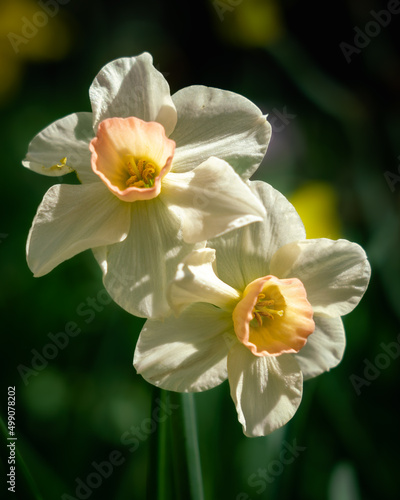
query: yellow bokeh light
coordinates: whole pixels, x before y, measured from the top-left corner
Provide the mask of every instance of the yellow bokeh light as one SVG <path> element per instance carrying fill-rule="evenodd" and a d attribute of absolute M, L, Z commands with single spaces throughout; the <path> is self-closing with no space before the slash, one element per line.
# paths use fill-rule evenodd
<path fill-rule="evenodd" d="M 2 0 L 0 8 L 0 39 L 3 53 L 8 52 L 18 58 L 33 60 L 57 60 L 63 58 L 67 53 L 71 44 L 70 32 L 64 20 L 64 14 L 59 6 L 53 10 L 46 11 L 42 5 L 32 0 Z"/>
<path fill-rule="evenodd" d="M 213 0 L 212 4 L 216 12 L 220 22 L 217 24 L 217 28 L 225 38 L 236 45 L 248 47 L 262 47 L 270 44 L 276 41 L 283 36 L 285 30 L 280 8 L 279 3 L 274 0 L 246 0 L 231 2 L 228 0 Z"/>
<path fill-rule="evenodd" d="M 337 239 L 341 237 L 341 223 L 338 211 L 338 199 L 336 191 L 330 184 L 323 182 L 310 182 L 298 188 L 288 199 L 293 204 L 300 216 L 305 226 L 307 238 L 324 238 Z"/>

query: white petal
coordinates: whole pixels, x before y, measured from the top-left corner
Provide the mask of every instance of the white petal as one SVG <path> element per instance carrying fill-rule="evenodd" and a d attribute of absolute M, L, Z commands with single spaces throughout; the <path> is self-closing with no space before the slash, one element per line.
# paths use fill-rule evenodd
<path fill-rule="evenodd" d="M 26 167 L 38 173 L 49 176 L 58 176 L 63 175 L 75 170 L 81 182 L 99 182 L 98 178 L 92 171 L 90 162 L 91 154 L 89 150 L 89 143 L 94 136 L 92 125 L 92 113 L 81 112 L 72 114 L 65 117 L 54 122 L 36 135 L 29 145 L 26 157 L 22 163 Z M 62 160 L 66 158 L 65 164 L 63 167 Z"/>
<path fill-rule="evenodd" d="M 183 242 L 180 233 L 180 222 L 162 202 L 159 197 L 155 199 L 131 203 L 131 225 L 128 237 L 122 242 L 109 247 L 106 257 L 107 261 L 107 269 L 103 278 L 104 284 L 114 301 L 130 313 L 140 317 L 157 318 L 164 316 L 171 311 L 166 298 L 167 286 L 174 276 L 178 265 L 187 254 L 193 250 L 193 246 Z M 104 254 L 96 252 L 95 256 L 99 259 L 104 258 Z"/>
<path fill-rule="evenodd" d="M 258 199 L 251 192 L 249 188 L 225 161 L 212 157 L 190 172 L 178 174 L 170 173 L 165 177 L 161 195 L 164 201 L 178 214 L 182 221 L 183 238 L 189 243 L 193 243 L 209 239 L 250 223 L 261 220 L 265 213 L 264 208 Z"/>
<path fill-rule="evenodd" d="M 256 279 L 270 274 L 269 261 L 278 248 L 290 242 L 305 239 L 305 230 L 300 218 L 294 208 L 286 198 L 279 192 L 263 181 L 254 181 L 249 183 L 252 192 L 260 199 L 266 210 L 266 214 L 261 222 L 256 222 L 217 238 L 209 241 L 207 245 L 217 250 L 216 266 L 218 275 L 222 280 L 238 290 L 243 290 L 248 284 Z"/>
<path fill-rule="evenodd" d="M 204 391 L 218 385 L 227 378 L 226 356 L 231 345 L 235 342 L 230 315 L 208 304 L 196 304 L 187 309 L 179 318 L 170 317 L 164 321 L 147 320 L 139 337 L 134 356 L 134 365 L 138 373 L 142 375 L 148 382 L 167 390 L 186 392 Z"/>
<path fill-rule="evenodd" d="M 271 135 L 271 126 L 258 107 L 241 95 L 223 90 L 201 86 L 193 86 L 182 89 L 172 96 L 178 113 L 178 123 L 170 138 L 176 141 L 177 148 L 172 169 L 175 172 L 185 172 L 194 168 L 211 156 L 215 156 L 227 161 L 243 178 L 248 179 L 258 167 L 265 155 Z"/>
<path fill-rule="evenodd" d="M 108 246 L 97 246 L 99 247 L 92 248 L 92 251 L 101 268 L 103 275 L 107 273 L 107 264 Z"/>
<path fill-rule="evenodd" d="M 283 426 L 292 418 L 300 404 L 302 396 L 302 373 L 292 354 L 285 354 L 275 357 L 262 357 L 254 356 L 244 345 L 236 344 L 230 351 L 228 357 L 228 374 L 232 398 L 235 403 L 239 421 L 242 425 L 244 433 L 250 437 L 266 435 Z"/>
<path fill-rule="evenodd" d="M 215 251 L 211 249 L 202 249 L 191 252 L 179 265 L 175 276 L 168 290 L 168 296 L 169 302 L 174 311 L 178 314 L 186 307 L 192 303 L 197 302 L 206 302 L 227 310 L 232 312 L 233 308 L 240 299 L 240 294 L 234 289 L 220 280 L 215 274 L 212 265 L 215 259 Z"/>
<path fill-rule="evenodd" d="M 36 276 L 41 276 L 49 272 L 62 262 L 87 249 L 102 245 L 112 244 L 125 238 L 129 228 L 130 216 L 129 205 L 122 202 L 110 193 L 103 183 L 95 183 L 79 185 L 58 185 L 52 186 L 45 195 L 34 219 L 27 241 L 27 260 L 30 268 Z"/>
<path fill-rule="evenodd" d="M 343 356 L 346 342 L 344 329 L 342 321 L 340 317 L 328 318 L 318 316 L 314 316 L 314 319 L 316 327 L 314 332 L 308 338 L 306 345 L 296 354 L 294 355 L 303 373 L 303 377 L 305 380 L 316 376 L 331 369 L 339 364 Z"/>
<path fill-rule="evenodd" d="M 281 278 L 297 278 L 302 281 L 307 292 L 307 297 L 313 308 L 314 312 L 326 316 L 342 316 L 353 310 L 361 299 L 368 285 L 370 276 L 370 266 L 364 251 L 359 245 L 345 240 L 331 240 L 322 238 L 313 240 L 306 240 L 288 244 L 278 250 L 274 255 L 271 261 L 271 274 Z"/>
<path fill-rule="evenodd" d="M 89 92 L 94 117 L 93 126 L 96 131 L 99 122 L 107 118 L 118 117 L 124 118 L 133 116 L 146 121 L 155 121 L 160 123 L 164 126 L 167 136 L 173 131 L 177 118 L 176 110 L 170 95 L 169 86 L 162 74 L 154 68 L 151 54 L 144 53 L 139 56 L 114 60 L 103 67 L 94 80 Z"/>

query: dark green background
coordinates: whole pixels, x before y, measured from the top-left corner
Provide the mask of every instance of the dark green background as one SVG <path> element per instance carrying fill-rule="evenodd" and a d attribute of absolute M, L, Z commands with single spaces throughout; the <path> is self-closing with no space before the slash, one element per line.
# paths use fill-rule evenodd
<path fill-rule="evenodd" d="M 146 498 L 146 483 L 157 481 L 150 455 L 152 434 L 132 453 L 120 437 L 150 415 L 152 388 L 132 368 L 133 349 L 143 321 L 130 316 L 112 303 L 104 304 L 100 271 L 89 251 L 65 262 L 45 277 L 34 279 L 25 262 L 25 241 L 40 199 L 55 180 L 34 174 L 20 166 L 31 138 L 49 123 L 74 111 L 89 111 L 88 87 L 99 69 L 112 59 L 151 51 L 156 66 L 169 81 L 172 93 L 187 85 L 200 84 L 231 90 L 249 98 L 271 117 L 285 110 L 294 117 L 285 123 L 274 121 L 276 130 L 264 162 L 254 177 L 268 181 L 288 196 L 308 180 L 327 181 L 336 190 L 343 237 L 361 244 L 367 251 L 372 267 L 371 285 L 358 308 L 344 319 L 348 342 L 343 361 L 336 369 L 304 384 L 304 400 L 289 425 L 265 438 L 247 439 L 242 433 L 227 384 L 195 397 L 206 499 L 385 500 L 398 498 L 399 416 L 396 409 L 399 397 L 400 358 L 390 360 L 357 394 L 351 376 L 364 377 L 365 363 L 383 362 L 384 344 L 397 343 L 400 332 L 399 213 L 400 175 L 399 114 L 400 67 L 395 37 L 399 29 L 399 13 L 348 62 L 339 45 L 344 42 L 354 45 L 355 26 L 362 30 L 372 19 L 371 12 L 388 8 L 386 2 L 348 0 L 325 4 L 287 0 L 279 3 L 281 36 L 276 40 L 250 46 L 243 43 L 252 28 L 238 22 L 240 5 L 224 13 L 222 22 L 212 2 L 154 1 L 139 2 L 69 1 L 56 16 L 69 29 L 70 49 L 58 60 L 33 59 L 15 54 L 3 35 L 1 50 L 19 59 L 21 73 L 17 83 L 0 101 L 1 202 L 0 247 L 2 352 L 0 406 L 3 419 L 6 415 L 7 386 L 16 386 L 16 426 L 21 460 L 17 465 L 17 494 L 5 498 L 56 500 L 66 493 L 75 497 L 76 477 L 84 480 L 94 471 L 92 463 L 108 460 L 111 452 L 119 451 L 124 460 L 89 498 L 121 500 Z M 42 351 L 49 342 L 48 334 L 64 331 L 68 322 L 75 322 L 81 332 L 25 385 L 17 369 L 21 364 L 31 368 L 32 350 Z M 283 443 L 305 447 L 291 464 L 286 464 L 270 483 L 253 481 L 260 469 L 274 470 Z M 8 471 L 6 441 L 1 437 L 1 483 Z M 173 425 L 176 442 L 181 441 L 180 425 Z M 65 34 L 60 31 L 51 44 L 63 43 Z M 173 464 L 173 445 L 167 464 Z"/>

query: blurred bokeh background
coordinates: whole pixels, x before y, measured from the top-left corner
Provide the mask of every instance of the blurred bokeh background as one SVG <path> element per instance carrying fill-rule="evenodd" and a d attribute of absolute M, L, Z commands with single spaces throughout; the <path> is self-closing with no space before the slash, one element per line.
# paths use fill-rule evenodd
<path fill-rule="evenodd" d="M 150 416 L 152 389 L 132 368 L 133 351 L 143 320 L 133 318 L 106 299 L 99 270 L 89 251 L 65 262 L 44 278 L 34 279 L 25 262 L 25 241 L 38 204 L 55 180 L 27 171 L 20 165 L 32 136 L 53 121 L 75 111 L 89 111 L 88 87 L 99 69 L 112 59 L 151 51 L 155 64 L 169 82 L 172 93 L 187 85 L 202 84 L 242 93 L 268 114 L 274 130 L 269 150 L 255 177 L 271 183 L 292 201 L 304 219 L 309 237 L 347 238 L 364 246 L 372 264 L 372 282 L 359 307 L 344 319 L 348 343 L 342 363 L 332 371 L 304 384 L 304 399 L 295 417 L 282 429 L 264 438 L 247 439 L 242 433 L 226 382 L 214 390 L 195 396 L 205 499 L 397 500 L 400 435 L 398 407 L 400 371 L 400 235 L 399 220 L 400 198 L 400 57 L 396 37 L 400 24 L 400 1 L 342 0 L 327 4 L 294 0 L 125 1 L 85 0 L 0 0 L 0 109 L 1 193 L 0 252 L 2 348 L 0 406 L 2 419 L 6 418 L 7 386 L 16 387 L 16 430 L 18 438 L 17 493 L 9 498 L 53 500 L 79 498 L 125 500 L 146 498 L 147 484 L 156 481 L 151 458 L 153 434 L 146 434 L 137 448 L 124 445 L 120 438 Z M 120 459 L 111 474 L 89 490 L 76 488 L 94 472 L 93 463 L 104 462 L 115 451 Z M 62 349 L 47 348 L 52 335 L 63 332 L 72 321 L 81 332 Z M 2 433 L 0 454 L 2 488 L 8 471 L 6 440 Z M 282 449 L 298 446 L 291 463 L 281 464 Z M 180 426 L 173 426 L 178 440 Z M 55 182 L 70 182 L 68 176 Z"/>

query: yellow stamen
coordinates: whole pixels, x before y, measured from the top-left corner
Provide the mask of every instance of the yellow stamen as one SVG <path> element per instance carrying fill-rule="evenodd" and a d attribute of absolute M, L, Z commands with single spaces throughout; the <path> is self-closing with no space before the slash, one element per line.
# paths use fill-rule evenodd
<path fill-rule="evenodd" d="M 142 175 L 144 164 L 145 166 L 145 161 L 143 160 L 139 160 L 138 163 L 138 168 L 140 175 Z"/>
<path fill-rule="evenodd" d="M 255 318 L 259 326 L 262 326 L 263 322 L 262 318 L 266 317 L 271 320 L 275 320 L 275 315 L 282 317 L 285 311 L 275 309 L 270 307 L 275 305 L 275 301 L 271 299 L 267 300 L 262 300 L 266 298 L 264 293 L 260 293 L 258 296 L 258 300 L 253 310 L 253 318 Z"/>
<path fill-rule="evenodd" d="M 47 167 L 43 166 L 43 169 L 54 170 L 60 170 L 64 168 L 64 167 L 71 171 L 73 171 L 73 169 L 66 164 L 67 162 L 67 157 L 65 157 L 58 161 L 60 162 L 49 167 Z"/>
<path fill-rule="evenodd" d="M 135 176 L 140 177 L 140 172 L 136 164 L 134 157 L 131 155 L 127 155 L 126 159 L 126 163 L 128 171 L 131 176 Z"/>
<path fill-rule="evenodd" d="M 126 164 L 128 172 L 130 176 L 126 181 L 126 186 L 129 187 L 148 188 L 154 186 L 154 179 L 156 176 L 156 170 L 155 166 L 151 163 L 145 160 L 141 159 L 136 162 L 132 155 L 126 155 Z"/>

